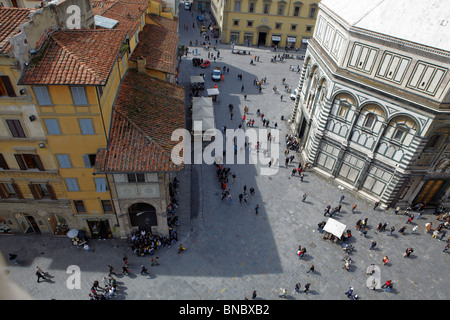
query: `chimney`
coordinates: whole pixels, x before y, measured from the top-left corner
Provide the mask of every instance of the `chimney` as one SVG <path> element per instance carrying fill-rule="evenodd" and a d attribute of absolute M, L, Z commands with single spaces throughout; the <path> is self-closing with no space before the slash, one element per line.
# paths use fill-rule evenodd
<path fill-rule="evenodd" d="M 138 72 L 145 73 L 146 73 L 146 59 L 142 56 L 140 56 L 137 60 L 137 68 Z"/>

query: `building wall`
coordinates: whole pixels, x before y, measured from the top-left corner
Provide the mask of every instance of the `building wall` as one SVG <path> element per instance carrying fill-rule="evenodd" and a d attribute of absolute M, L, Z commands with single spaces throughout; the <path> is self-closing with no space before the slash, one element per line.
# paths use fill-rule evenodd
<path fill-rule="evenodd" d="M 306 40 L 312 37 L 314 30 L 315 19 L 318 11 L 317 2 L 313 1 L 281 1 L 277 2 L 267 1 L 239 0 L 231 0 L 224 6 L 217 0 L 212 0 L 211 4 L 212 12 L 218 22 L 221 34 L 221 39 L 222 43 L 231 43 L 256 46 L 276 46 L 279 48 L 289 47 L 294 48 L 306 48 Z M 285 7 L 282 11 L 280 6 Z"/>
<path fill-rule="evenodd" d="M 384 207 L 421 201 L 448 202 L 449 190 L 449 169 L 446 160 L 448 153 L 445 148 L 448 137 L 447 128 L 450 114 L 445 110 L 450 89 L 449 60 L 444 58 L 450 53 L 409 44 L 399 39 L 390 40 L 386 37 L 370 36 L 349 30 L 349 26 L 337 21 L 335 17 L 320 10 L 314 37 L 310 42 L 299 80 L 298 91 L 290 121 L 294 133 L 301 138 L 303 156 L 320 172 L 337 179 L 340 183 L 374 201 L 381 201 Z M 427 151 L 426 146 L 436 129 L 441 135 L 439 148 Z"/>

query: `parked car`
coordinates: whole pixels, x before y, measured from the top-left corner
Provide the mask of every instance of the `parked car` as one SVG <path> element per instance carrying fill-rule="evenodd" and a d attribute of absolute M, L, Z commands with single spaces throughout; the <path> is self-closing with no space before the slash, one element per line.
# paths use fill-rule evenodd
<path fill-rule="evenodd" d="M 212 80 L 215 81 L 220 81 L 221 79 L 221 72 L 220 68 L 217 68 L 213 70 L 212 75 Z"/>
<path fill-rule="evenodd" d="M 203 60 L 205 61 L 201 64 L 201 68 L 206 68 L 210 66 L 210 61 L 208 60 Z"/>
<path fill-rule="evenodd" d="M 197 20 L 199 21 L 203 21 L 204 20 L 202 15 L 198 14 L 200 15 L 197 15 Z"/>
<path fill-rule="evenodd" d="M 291 99 L 294 100 L 295 100 L 298 92 L 297 89 L 295 89 L 290 96 Z"/>

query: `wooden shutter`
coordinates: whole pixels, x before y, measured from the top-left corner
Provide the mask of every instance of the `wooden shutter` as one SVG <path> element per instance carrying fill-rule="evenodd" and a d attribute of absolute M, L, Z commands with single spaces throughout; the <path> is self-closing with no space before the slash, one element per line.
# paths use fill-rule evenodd
<path fill-rule="evenodd" d="M 16 154 L 14 155 L 18 164 L 20 169 L 23 170 L 27 170 L 27 168 L 21 154 Z"/>
<path fill-rule="evenodd" d="M 1 79 L 7 92 L 8 96 L 12 97 L 16 97 L 16 95 L 14 89 L 8 76 L 1 76 Z"/>
<path fill-rule="evenodd" d="M 13 119 L 9 119 L 7 120 L 6 121 L 8 126 L 13 137 L 18 138 L 25 138 L 26 136 L 26 135 L 22 127 L 20 120 Z"/>
<path fill-rule="evenodd" d="M 41 196 L 38 189 L 37 190 L 37 186 L 31 183 L 28 185 L 30 190 L 32 194 L 34 199 L 41 199 Z"/>
<path fill-rule="evenodd" d="M 51 199 L 53 200 L 57 200 L 56 194 L 53 187 L 49 184 L 46 184 L 47 192 L 48 190 Z"/>
<path fill-rule="evenodd" d="M 2 154 L 0 154 L 0 167 L 4 169 L 5 170 L 9 170 L 9 167 L 6 162 Z"/>
<path fill-rule="evenodd" d="M 16 197 L 19 199 L 24 199 L 23 195 L 19 187 L 16 183 L 12 183 L 12 186 L 16 194 Z"/>
<path fill-rule="evenodd" d="M 32 155 L 35 161 L 37 166 L 40 171 L 45 171 L 44 167 L 43 166 L 39 156 L 37 155 Z"/>
<path fill-rule="evenodd" d="M 0 198 L 7 199 L 5 198 L 9 198 L 9 194 L 5 189 L 4 185 L 2 184 L 0 184 Z"/>

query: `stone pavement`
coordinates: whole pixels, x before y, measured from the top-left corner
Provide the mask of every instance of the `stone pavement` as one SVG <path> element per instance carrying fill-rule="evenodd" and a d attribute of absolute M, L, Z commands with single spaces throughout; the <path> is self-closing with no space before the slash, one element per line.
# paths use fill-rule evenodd
<path fill-rule="evenodd" d="M 406 224 L 407 216 L 393 214 L 392 210 L 373 210 L 373 205 L 352 192 L 340 189 L 334 180 L 325 178 L 311 171 L 306 172 L 303 184 L 298 177 L 291 177 L 291 170 L 301 159 L 297 157 L 287 170 L 282 166 L 274 176 L 260 175 L 261 164 L 228 165 L 238 178 L 230 186 L 233 199 L 230 204 L 220 199 L 221 192 L 214 165 L 190 165 L 185 173 L 178 174 L 181 184 L 180 207 L 177 211 L 182 223 L 178 232 L 187 251 L 178 255 L 175 248 L 163 248 L 157 254 L 160 258 L 161 266 L 150 267 L 149 258 L 133 257 L 125 240 L 90 241 L 93 253 L 71 248 L 69 239 L 39 236 L 0 236 L 0 250 L 7 257 L 9 252 L 17 252 L 20 266 L 9 264 L 10 279 L 28 292 L 34 299 L 87 299 L 90 286 L 94 280 L 102 280 L 110 263 L 120 272 L 123 254 L 128 254 L 132 275 L 126 276 L 118 275 L 119 294 L 117 299 L 192 300 L 240 300 L 257 290 L 258 299 L 278 300 L 281 287 L 288 290 L 287 300 L 346 300 L 344 293 L 351 285 L 362 300 L 448 300 L 450 296 L 448 269 L 450 255 L 442 252 L 446 244 L 424 233 L 424 224 L 429 221 L 437 225 L 436 217 L 429 212 L 411 224 Z M 270 57 L 275 53 L 267 49 L 251 49 L 252 55 L 260 55 L 260 61 L 250 66 L 250 57 L 231 54 L 230 46 L 219 45 L 220 57 L 213 65 L 230 67 L 230 71 L 218 85 L 221 92 L 219 100 L 215 105 L 217 127 L 238 128 L 245 105 L 250 108 L 248 118 L 254 117 L 256 126 L 261 127 L 261 121 L 256 119 L 256 109 L 260 108 L 273 123 L 277 121 L 281 138 L 286 134 L 286 122 L 280 120 L 282 115 L 289 118 L 293 103 L 286 93 L 284 101 L 280 103 L 280 94 L 272 91 L 273 84 L 282 90 L 281 78 L 294 88 L 297 84 L 299 75 L 289 70 L 289 65 L 301 62 L 289 59 L 282 63 L 270 63 Z M 328 218 L 322 215 L 327 204 L 336 207 L 343 193 L 345 198 L 341 212 L 332 216 L 353 231 L 352 243 L 357 249 L 352 255 L 353 262 L 349 271 L 342 269 L 344 256 L 339 245 L 326 242 L 317 231 L 317 223 Z M 381 281 L 394 280 L 394 288 L 391 293 L 366 288 L 366 267 L 373 263 L 381 268 Z M 193 18 L 188 11 L 180 10 L 180 45 L 201 38 L 191 29 Z M 190 53 L 181 63 L 179 74 L 180 85 L 188 85 L 190 75 L 205 72 L 207 83 L 211 84 L 209 72 L 192 66 Z M 65 272 L 70 264 L 81 268 L 81 289 L 67 289 L 66 282 L 69 275 Z M 392 237 L 375 229 L 379 222 L 388 222 L 388 229 L 393 225 L 398 229 L 404 225 L 409 226 L 404 236 L 395 231 Z M 256 193 L 247 204 L 238 202 L 238 195 L 244 185 L 255 188 Z M 48 282 L 36 283 L 34 268 L 37 264 L 54 277 Z M 355 228 L 356 220 L 368 218 L 369 231 L 366 237 L 359 235 Z M 311 283 L 310 293 L 295 294 L 294 287 L 299 281 L 304 288 L 305 283 Z M 261 94 L 253 84 L 255 78 L 268 77 Z M 299 244 L 308 249 L 302 261 L 297 258 L 296 252 Z M 150 276 L 139 276 L 140 264 L 146 264 L 150 272 Z M 403 253 L 408 246 L 416 250 L 410 258 L 403 258 Z M 234 118 L 231 122 L 227 107 L 230 102 L 234 105 Z M 198 55 L 205 59 L 208 53 L 199 46 Z M 256 216 L 253 209 L 257 203 L 261 207 L 260 213 Z M 384 267 L 381 260 L 387 254 L 390 262 Z M 306 273 L 312 264 L 316 265 L 316 273 Z M 372 241 L 378 241 L 375 250 L 368 250 Z M 357 213 L 351 214 L 351 205 L 358 204 Z M 245 101 L 240 89 L 243 83 L 247 97 Z M 308 195 L 306 202 L 300 200 L 305 191 Z M 243 74 L 243 82 L 237 80 L 237 73 Z M 415 224 L 419 226 L 415 234 L 411 230 Z M 188 31 L 183 30 L 183 23 L 190 26 Z"/>

